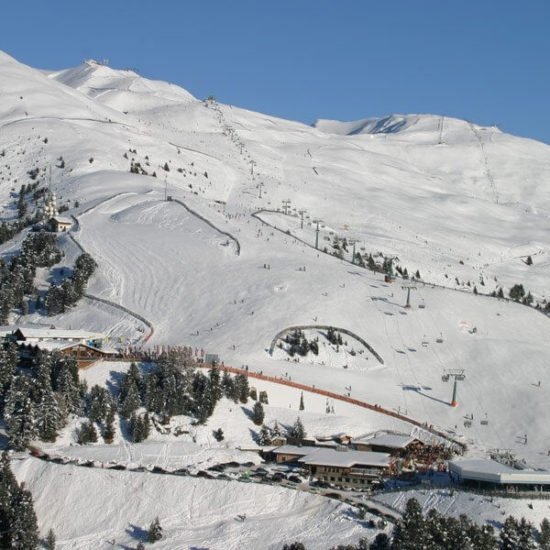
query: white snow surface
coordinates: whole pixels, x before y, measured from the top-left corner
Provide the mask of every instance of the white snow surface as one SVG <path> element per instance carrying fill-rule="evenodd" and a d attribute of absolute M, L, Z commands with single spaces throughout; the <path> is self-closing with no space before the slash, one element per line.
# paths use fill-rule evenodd
<path fill-rule="evenodd" d="M 13 191 L 30 182 L 27 171 L 38 167 L 43 186 L 51 164 L 53 191 L 80 221 L 73 235 L 100 265 L 89 286 L 89 293 L 127 308 L 150 321 L 155 328 L 149 345 L 190 345 L 217 354 L 225 362 L 326 389 L 402 411 L 419 420 L 464 435 L 473 454 L 483 455 L 488 448 L 507 448 L 534 465 L 546 466 L 550 426 L 547 420 L 550 319 L 531 308 L 472 294 L 473 286 L 484 293 L 521 282 L 539 303 L 548 298 L 549 252 L 547 230 L 550 207 L 550 146 L 466 121 L 432 115 L 398 115 L 349 123 L 321 121 L 313 127 L 210 101 L 198 101 L 183 89 L 90 62 L 66 71 L 44 74 L 0 52 L 0 190 L 1 218 L 12 219 L 16 213 Z M 381 365 L 373 356 L 347 368 L 331 351 L 296 362 L 266 352 L 275 334 L 288 326 L 318 324 L 347 328 L 365 339 L 385 360 Z M 335 236 L 357 239 L 357 250 L 396 256 L 397 263 L 443 289 L 419 282 L 411 292 L 413 309 L 406 309 L 401 279 L 387 285 L 380 276 L 315 250 L 315 219 L 320 219 L 320 249 Z M 53 319 L 33 315 L 19 320 L 107 333 L 118 341 L 138 342 L 147 330 L 140 320 L 106 304 L 85 298 L 75 309 Z M 446 369 L 465 369 L 466 379 L 458 384 L 458 408 L 449 407 L 452 385 L 441 380 Z M 72 240 L 61 239 L 68 263 L 79 252 Z M 375 414 L 366 420 L 369 429 L 391 421 Z M 149 175 L 129 173 L 131 162 L 139 162 Z M 250 214 L 262 209 L 258 217 L 284 231 L 274 230 Z M 164 195 L 183 201 L 198 217 Z M 282 214 L 283 201 L 290 199 L 289 215 Z M 14 250 L 15 243 L 5 243 L 2 253 Z M 471 428 L 464 426 L 465 417 L 474 415 Z"/>
<path fill-rule="evenodd" d="M 31 489 L 42 532 L 54 528 L 57 547 L 63 550 L 107 549 L 116 546 L 133 547 L 144 538 L 151 522 L 157 515 L 163 528 L 164 539 L 155 543 L 155 548 L 166 549 L 209 548 L 216 550 L 245 548 L 250 549 L 280 548 L 286 542 L 301 541 L 309 548 L 328 548 L 340 543 L 353 543 L 370 533 L 354 517 L 351 507 L 325 498 L 293 490 L 256 484 L 107 470 L 67 465 L 55 465 L 31 458 L 12 462 L 16 477 Z M 237 516 L 247 515 L 243 522 Z"/>

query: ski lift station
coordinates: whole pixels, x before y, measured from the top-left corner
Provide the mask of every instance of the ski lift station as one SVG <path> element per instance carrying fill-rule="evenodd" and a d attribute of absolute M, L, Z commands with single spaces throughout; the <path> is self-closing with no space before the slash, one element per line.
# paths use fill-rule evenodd
<path fill-rule="evenodd" d="M 467 460 L 453 460 L 448 462 L 449 474 L 453 480 L 461 484 L 482 488 L 529 491 L 550 491 L 550 471 L 542 470 L 516 469 L 493 460 L 483 459 L 471 459 Z"/>

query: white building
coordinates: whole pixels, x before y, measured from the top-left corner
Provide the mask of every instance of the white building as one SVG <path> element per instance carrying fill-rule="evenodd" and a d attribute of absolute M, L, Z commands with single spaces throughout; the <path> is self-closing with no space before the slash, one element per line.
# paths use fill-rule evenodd
<path fill-rule="evenodd" d="M 550 471 L 526 469 L 516 469 L 489 459 L 450 460 L 448 464 L 450 477 L 457 482 L 475 486 L 479 488 L 503 488 L 515 490 L 532 490 L 545 491 L 550 490 Z"/>

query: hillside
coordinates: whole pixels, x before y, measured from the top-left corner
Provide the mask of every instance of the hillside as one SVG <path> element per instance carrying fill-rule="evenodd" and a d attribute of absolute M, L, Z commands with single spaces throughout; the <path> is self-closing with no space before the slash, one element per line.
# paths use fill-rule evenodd
<path fill-rule="evenodd" d="M 189 345 L 217 353 L 227 363 L 281 376 L 288 372 L 295 380 L 344 393 L 402 411 L 419 420 L 464 434 L 478 453 L 490 447 L 510 448 L 534 463 L 544 464 L 550 429 L 545 421 L 549 319 L 532 308 L 473 294 L 474 285 L 480 294 L 522 283 L 542 305 L 548 297 L 549 253 L 546 234 L 550 207 L 550 146 L 461 120 L 431 115 L 405 115 L 347 123 L 320 121 L 313 127 L 194 97 L 181 88 L 89 62 L 72 69 L 44 74 L 0 53 L 2 105 L 0 109 L 0 200 L 4 219 L 14 218 L 14 191 L 29 181 L 28 170 L 39 168 L 38 180 L 45 186 L 51 165 L 51 186 L 78 221 L 72 235 L 100 266 L 88 289 L 91 295 L 117 303 L 147 319 L 155 329 L 147 345 Z M 266 353 L 275 335 L 287 326 L 330 325 L 351 330 L 367 341 L 383 359 L 383 365 L 373 357 L 347 369 L 328 352 L 323 361 L 289 362 L 284 355 Z M 35 313 L 18 320 L 101 330 L 120 340 L 140 341 L 148 328 L 119 310 L 85 299 L 72 311 L 52 319 Z M 381 276 L 330 255 L 335 237 L 357 240 L 356 251 L 391 256 L 410 273 L 421 272 L 412 295 L 413 309 L 406 310 L 401 278 L 388 285 Z M 466 379 L 459 387 L 459 408 L 449 408 L 451 384 L 441 381 L 446 369 L 466 369 Z M 73 240 L 62 240 L 68 259 L 76 253 Z M 319 251 L 314 250 L 316 219 L 320 220 Z M 475 417 L 471 428 L 464 427 L 465 415 Z"/>

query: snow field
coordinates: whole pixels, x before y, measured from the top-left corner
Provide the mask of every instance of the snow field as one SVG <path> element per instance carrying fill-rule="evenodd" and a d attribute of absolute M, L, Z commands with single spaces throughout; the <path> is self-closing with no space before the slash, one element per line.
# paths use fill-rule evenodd
<path fill-rule="evenodd" d="M 158 515 L 165 537 L 155 544 L 155 548 L 176 549 L 195 547 L 218 549 L 248 549 L 280 548 L 284 542 L 301 541 L 309 548 L 324 549 L 340 543 L 354 543 L 361 537 L 373 537 L 375 532 L 364 528 L 361 521 L 356 520 L 351 507 L 328 499 L 288 489 L 255 484 L 107 470 L 66 465 L 54 465 L 30 457 L 12 464 L 17 478 L 31 489 L 42 533 L 53 527 L 56 534 L 57 546 L 62 550 L 81 550 L 111 548 L 113 544 L 135 546 L 153 519 Z M 245 521 L 239 521 L 237 515 L 246 515 Z"/>

